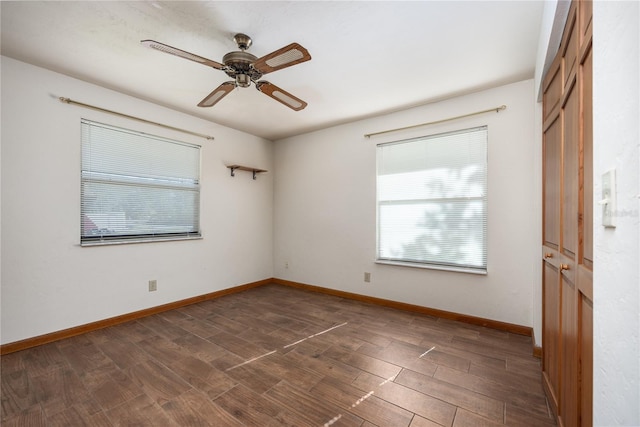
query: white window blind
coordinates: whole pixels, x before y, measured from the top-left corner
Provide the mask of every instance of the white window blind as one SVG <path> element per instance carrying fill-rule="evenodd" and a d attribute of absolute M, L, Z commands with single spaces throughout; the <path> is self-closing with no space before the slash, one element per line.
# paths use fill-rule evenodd
<path fill-rule="evenodd" d="M 377 148 L 377 252 L 377 260 L 443 268 L 473 270 L 486 273 L 487 263 L 487 126 L 391 143 L 380 144 Z"/>
<path fill-rule="evenodd" d="M 193 145 L 90 121 L 82 120 L 81 125 L 82 152 L 81 173 L 81 244 L 120 241 L 159 240 L 200 237 L 199 223 L 200 187 L 199 183 L 200 147 Z"/>

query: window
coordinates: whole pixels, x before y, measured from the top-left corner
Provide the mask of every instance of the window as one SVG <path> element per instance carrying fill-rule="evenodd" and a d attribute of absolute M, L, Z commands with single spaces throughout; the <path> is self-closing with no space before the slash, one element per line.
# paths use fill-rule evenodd
<path fill-rule="evenodd" d="M 82 146 L 81 179 L 81 244 L 193 238 L 200 236 L 199 219 L 199 179 L 200 147 L 159 137 L 89 121 L 83 119 L 81 124 Z"/>
<path fill-rule="evenodd" d="M 380 262 L 400 263 L 408 265 L 486 273 L 487 263 L 487 126 L 377 145 L 377 257 Z"/>

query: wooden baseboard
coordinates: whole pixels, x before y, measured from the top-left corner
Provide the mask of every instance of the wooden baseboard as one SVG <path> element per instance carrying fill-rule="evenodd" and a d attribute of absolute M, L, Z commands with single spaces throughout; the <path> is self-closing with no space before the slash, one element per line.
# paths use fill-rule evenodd
<path fill-rule="evenodd" d="M 533 356 L 540 359 L 542 358 L 542 347 L 540 346 L 535 346 L 534 344 L 533 351 Z"/>
<path fill-rule="evenodd" d="M 106 319 L 46 334 L 6 344 L 0 346 L 0 355 L 3 355 L 56 341 L 127 322 L 170 310 L 236 293 L 267 284 L 272 283 L 272 279 L 266 279 L 206 294 L 177 301 Z"/>
<path fill-rule="evenodd" d="M 277 278 L 272 278 L 273 283 L 341 297 L 374 304 L 402 310 L 424 314 L 446 319 L 460 321 L 466 323 L 482 326 L 521 335 L 532 336 L 533 328 L 499 321 L 498 321 L 441 310 L 400 302 L 389 300 L 353 293 L 326 288 Z"/>
<path fill-rule="evenodd" d="M 78 326 L 22 340 L 0 345 L 0 355 L 3 355 L 45 344 L 138 319 L 170 310 L 240 292 L 272 283 L 341 297 L 407 311 L 414 312 L 491 328 L 521 335 L 532 336 L 533 332 L 532 328 L 519 325 L 472 316 L 395 301 L 353 293 L 276 278 L 270 278 L 170 303 Z M 541 357 L 543 350 L 539 347 L 534 347 L 533 352 L 534 356 Z"/>
<path fill-rule="evenodd" d="M 532 328 L 532 336 L 533 352 L 533 356 L 539 359 L 542 359 L 542 347 L 536 345 L 535 331 Z"/>

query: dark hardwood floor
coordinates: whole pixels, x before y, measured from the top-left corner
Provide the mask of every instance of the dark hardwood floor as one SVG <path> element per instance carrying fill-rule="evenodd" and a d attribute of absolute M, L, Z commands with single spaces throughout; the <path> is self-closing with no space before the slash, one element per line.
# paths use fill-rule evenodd
<path fill-rule="evenodd" d="M 1 357 L 2 426 L 241 426 L 453 426 L 555 426 L 542 389 L 540 361 L 532 356 L 532 338 L 471 325 L 277 285 L 268 285 Z"/>

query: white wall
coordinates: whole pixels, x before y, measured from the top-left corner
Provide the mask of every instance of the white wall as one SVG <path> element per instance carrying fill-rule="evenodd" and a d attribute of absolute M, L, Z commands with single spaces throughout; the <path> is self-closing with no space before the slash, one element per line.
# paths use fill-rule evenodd
<path fill-rule="evenodd" d="M 170 302 L 268 278 L 273 276 L 272 241 L 273 207 L 273 150 L 271 142 L 33 66 L 2 57 L 2 91 L 1 170 L 2 200 L 1 343 L 7 343 Z M 205 237 L 201 240 L 80 248 L 80 118 L 85 118 L 202 145 L 201 156 L 201 226 Z M 212 141 L 59 102 L 60 96 L 214 136 Z M 245 164 L 270 170 L 253 182 L 249 173 L 237 172 L 235 179 L 229 176 L 228 163 Z M 149 294 L 146 283 L 151 279 L 158 280 L 158 291 Z"/>
<path fill-rule="evenodd" d="M 640 90 L 639 79 L 640 7 L 638 2 L 593 2 L 594 110 L 594 201 L 601 200 L 601 174 L 615 167 L 617 178 L 617 228 L 607 230 L 601 225 L 602 213 L 600 205 L 594 207 L 594 423 L 601 426 L 624 425 L 640 426 L 640 346 L 639 342 L 640 324 L 640 204 L 640 110 L 639 106 Z"/>
<path fill-rule="evenodd" d="M 275 184 L 274 277 L 335 289 L 527 326 L 533 326 L 533 289 L 540 286 L 535 272 L 538 262 L 539 196 L 534 177 L 538 174 L 531 159 L 539 148 L 534 138 L 535 89 L 533 80 L 521 82 L 440 102 L 282 140 L 275 142 Z M 375 182 L 376 178 L 376 144 L 389 141 L 471 127 L 489 125 L 488 236 L 488 272 L 487 276 L 375 264 L 376 228 Z M 451 117 L 502 105 L 509 107 L 503 112 L 482 115 L 418 129 L 364 139 L 366 133 Z M 372 272 L 372 283 L 363 282 L 363 272 Z"/>

